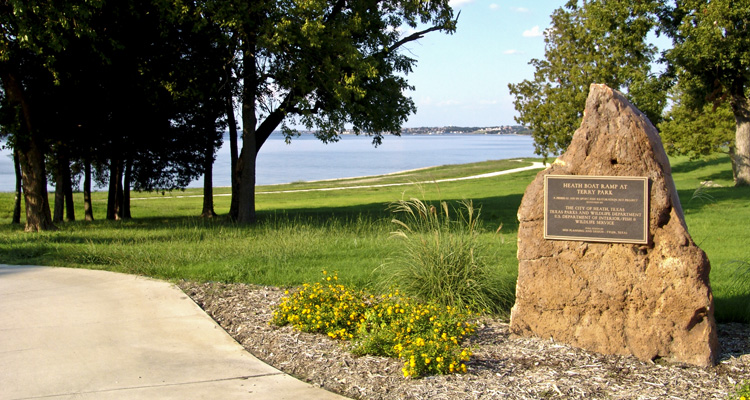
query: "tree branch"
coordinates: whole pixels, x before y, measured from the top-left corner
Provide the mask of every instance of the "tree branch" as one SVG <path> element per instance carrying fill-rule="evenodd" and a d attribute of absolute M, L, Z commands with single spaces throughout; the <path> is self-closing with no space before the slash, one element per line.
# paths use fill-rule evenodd
<path fill-rule="evenodd" d="M 403 38 L 397 42 L 392 46 L 386 49 L 386 53 L 392 51 L 398 48 L 407 43 L 423 38 L 425 34 L 436 31 L 444 29 L 444 26 L 434 26 L 429 28 L 412 34 L 408 36 Z"/>
<path fill-rule="evenodd" d="M 334 5 L 332 9 L 330 14 L 325 18 L 325 21 L 326 25 L 327 25 L 341 13 L 346 4 L 346 0 L 338 0 Z"/>
<path fill-rule="evenodd" d="M 385 50 L 385 52 L 389 52 L 398 48 L 405 44 L 422 38 L 428 33 L 435 31 L 443 30 L 448 29 L 446 25 L 436 25 L 424 30 L 416 32 L 412 34 L 401 39 Z M 453 22 L 451 23 L 455 24 L 460 16 L 460 10 Z"/>

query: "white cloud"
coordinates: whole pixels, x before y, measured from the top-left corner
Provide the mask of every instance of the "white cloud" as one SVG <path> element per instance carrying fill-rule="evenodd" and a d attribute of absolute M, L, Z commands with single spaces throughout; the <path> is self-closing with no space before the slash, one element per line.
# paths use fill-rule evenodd
<path fill-rule="evenodd" d="M 459 101 L 451 99 L 437 100 L 429 96 L 424 96 L 417 101 L 417 105 L 423 107 L 454 107 L 463 104 Z"/>
<path fill-rule="evenodd" d="M 462 6 L 473 2 L 475 0 L 450 0 L 449 3 L 449 5 L 453 8 L 459 8 Z"/>
<path fill-rule="evenodd" d="M 525 30 L 522 35 L 524 36 L 522 37 L 540 37 L 543 35 L 541 30 L 539 26 L 535 26 L 529 30 Z"/>
<path fill-rule="evenodd" d="M 522 7 L 511 7 L 511 10 L 516 12 L 523 13 L 528 13 L 530 10 L 528 8 Z"/>
<path fill-rule="evenodd" d="M 504 50 L 503 54 L 508 55 L 524 54 L 523 52 L 516 49 L 509 49 L 505 51 Z"/>
<path fill-rule="evenodd" d="M 499 101 L 494 99 L 488 100 L 484 99 L 486 100 L 480 100 L 479 103 L 481 105 L 485 105 L 483 106 L 490 105 L 495 105 L 499 103 Z"/>
<path fill-rule="evenodd" d="M 440 107 L 450 107 L 457 106 L 461 104 L 461 102 L 454 100 L 445 100 L 437 103 L 437 106 Z"/>
<path fill-rule="evenodd" d="M 493 10 L 498 9 L 499 9 L 500 6 L 498 4 L 494 3 L 493 3 L 491 4 L 490 4 L 489 8 Z"/>

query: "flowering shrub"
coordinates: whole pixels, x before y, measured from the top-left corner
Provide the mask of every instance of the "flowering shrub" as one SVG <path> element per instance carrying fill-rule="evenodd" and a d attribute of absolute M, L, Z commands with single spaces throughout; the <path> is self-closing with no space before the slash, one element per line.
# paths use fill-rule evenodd
<path fill-rule="evenodd" d="M 367 306 L 362 292 L 355 292 L 337 283 L 337 275 L 330 276 L 324 271 L 323 281 L 312 284 L 304 284 L 301 289 L 291 294 L 287 291 L 284 297 L 274 313 L 272 323 L 281 326 L 289 324 L 304 332 L 319 333 L 325 333 L 334 338 L 345 339 L 353 339 L 359 325 L 362 321 Z"/>
<path fill-rule="evenodd" d="M 292 293 L 287 292 L 274 313 L 272 323 L 281 326 L 289 324 L 302 331 L 324 333 L 333 338 L 352 341 L 352 351 L 360 356 L 365 354 L 401 358 L 404 362 L 403 373 L 405 377 L 418 377 L 431 374 L 466 373 L 466 363 L 472 354 L 469 349 L 460 347 L 464 338 L 474 333 L 474 327 L 466 321 L 472 313 L 454 307 L 433 305 L 415 302 L 397 292 L 379 296 L 369 295 L 361 291 L 354 291 L 338 284 L 336 275 L 330 276 L 324 271 L 324 277 L 321 282 L 303 285 L 299 290 Z"/>
<path fill-rule="evenodd" d="M 727 400 L 750 400 L 750 381 L 745 381 L 735 386 L 735 393 L 731 394 L 727 397 Z"/>

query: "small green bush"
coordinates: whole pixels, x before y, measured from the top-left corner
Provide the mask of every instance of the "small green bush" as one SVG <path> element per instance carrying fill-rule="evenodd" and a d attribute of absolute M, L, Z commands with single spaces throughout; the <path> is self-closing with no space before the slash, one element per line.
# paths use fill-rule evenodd
<path fill-rule="evenodd" d="M 405 377 L 419 377 L 431 374 L 444 374 L 467 372 L 466 363 L 472 354 L 469 349 L 460 347 L 464 338 L 474 333 L 474 326 L 467 322 L 472 313 L 452 307 L 420 303 L 403 296 L 398 292 L 377 296 L 349 289 L 337 283 L 337 275 L 329 276 L 324 270 L 324 277 L 321 282 L 303 285 L 299 290 L 287 293 L 275 310 L 272 322 L 279 326 L 290 325 L 304 332 L 324 333 L 333 338 L 352 341 L 352 353 L 359 355 L 372 355 L 399 358 L 404 361 L 403 373 Z"/>
<path fill-rule="evenodd" d="M 436 205 L 413 198 L 392 203 L 388 208 L 398 216 L 391 221 L 399 227 L 391 236 L 403 241 L 403 247 L 380 267 L 382 287 L 395 287 L 407 295 L 425 302 L 435 302 L 443 305 L 462 308 L 467 307 L 476 312 L 507 313 L 514 300 L 513 285 L 508 284 L 496 269 L 488 265 L 483 255 L 487 250 L 479 239 L 480 219 L 480 209 L 475 208 L 471 200 L 463 201 L 453 209 L 444 201 Z"/>
<path fill-rule="evenodd" d="M 727 400 L 750 400 L 750 381 L 744 381 L 739 384 L 735 386 L 735 392 L 731 394 L 727 397 Z"/>

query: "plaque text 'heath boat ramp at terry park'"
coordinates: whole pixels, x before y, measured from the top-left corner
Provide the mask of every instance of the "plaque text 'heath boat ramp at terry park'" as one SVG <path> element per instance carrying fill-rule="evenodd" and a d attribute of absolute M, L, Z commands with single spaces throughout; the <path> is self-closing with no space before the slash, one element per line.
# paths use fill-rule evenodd
<path fill-rule="evenodd" d="M 544 238 L 548 239 L 647 244 L 648 240 L 648 178 L 644 177 L 579 176 L 565 175 L 546 175 L 544 183 Z"/>

